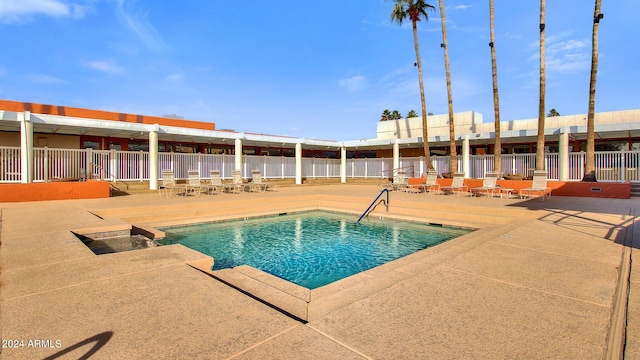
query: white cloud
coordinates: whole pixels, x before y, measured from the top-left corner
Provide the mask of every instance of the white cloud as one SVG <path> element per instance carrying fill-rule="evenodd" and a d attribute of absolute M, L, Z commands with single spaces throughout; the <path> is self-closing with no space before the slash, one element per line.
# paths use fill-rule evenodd
<path fill-rule="evenodd" d="M 88 7 L 77 4 L 69 4 L 65 1 L 59 0 L 2 0 L 0 3 L 0 21 L 8 23 L 19 23 L 29 21 L 35 15 L 43 15 L 53 17 L 66 17 L 81 18 L 86 14 Z"/>
<path fill-rule="evenodd" d="M 563 73 L 570 72 L 575 72 L 588 69 L 590 67 L 590 63 L 591 59 L 589 55 L 585 54 L 565 54 L 560 57 L 551 56 L 547 56 L 546 63 L 547 67 L 550 71 L 554 71 Z"/>
<path fill-rule="evenodd" d="M 30 74 L 25 76 L 29 81 L 41 84 L 60 84 L 65 83 L 67 82 L 55 76 L 36 74 Z"/>
<path fill-rule="evenodd" d="M 177 72 L 179 73 L 174 73 L 166 76 L 165 79 L 166 81 L 173 82 L 178 82 L 182 80 L 184 78 L 182 74 L 182 73 Z"/>
<path fill-rule="evenodd" d="M 568 41 L 563 41 L 552 43 L 548 45 L 548 49 L 547 51 L 551 52 L 574 51 L 580 50 L 584 48 L 590 48 L 590 43 L 586 41 L 573 39 Z"/>
<path fill-rule="evenodd" d="M 467 5 L 462 4 L 455 6 L 454 9 L 459 10 L 466 10 L 472 7 L 472 5 Z"/>
<path fill-rule="evenodd" d="M 590 50 L 590 41 L 577 39 L 573 39 L 563 40 L 572 34 L 568 33 L 563 33 L 555 36 L 550 36 L 545 39 L 545 64 L 548 71 L 563 73 L 581 71 L 589 68 L 591 59 Z M 530 61 L 539 61 L 539 41 L 535 41 L 529 45 L 531 49 L 535 51 L 529 58 Z"/>
<path fill-rule="evenodd" d="M 505 38 L 507 39 L 520 40 L 522 37 L 522 35 L 517 33 L 510 32 L 506 32 L 504 35 Z"/>
<path fill-rule="evenodd" d="M 105 61 L 95 60 L 84 63 L 85 66 L 90 68 L 101 72 L 115 74 L 123 72 L 123 69 L 119 66 L 110 61 Z"/>
<path fill-rule="evenodd" d="M 362 90 L 368 86 L 368 79 L 364 76 L 359 75 L 348 78 L 339 80 L 339 86 L 345 89 L 350 92 L 356 92 Z"/>
<path fill-rule="evenodd" d="M 150 49 L 157 51 L 163 50 L 168 48 L 162 37 L 151 23 L 149 20 L 149 11 L 145 11 L 134 8 L 136 0 L 117 0 L 118 5 L 117 9 L 120 16 L 126 24 L 143 42 Z"/>

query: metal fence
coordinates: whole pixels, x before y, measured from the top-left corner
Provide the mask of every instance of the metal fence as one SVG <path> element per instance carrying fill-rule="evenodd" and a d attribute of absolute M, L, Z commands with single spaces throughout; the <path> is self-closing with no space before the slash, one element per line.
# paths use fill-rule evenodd
<path fill-rule="evenodd" d="M 141 151 L 55 149 L 45 148 L 34 148 L 33 155 L 34 168 L 33 173 L 34 181 L 44 182 L 59 179 L 80 179 L 89 178 L 113 181 L 144 181 L 150 178 L 149 153 Z M 168 153 L 158 153 L 158 178 L 163 169 L 172 169 L 178 179 L 186 179 L 189 170 L 196 169 L 202 178 L 208 178 L 212 169 L 220 170 L 222 178 L 230 178 L 235 165 L 235 155 L 223 155 Z M 597 152 L 595 158 L 596 176 L 599 181 L 626 181 L 639 182 L 640 151 L 613 151 L 609 152 Z M 244 177 L 249 177 L 252 170 L 259 169 L 265 178 L 278 179 L 295 178 L 296 172 L 295 157 L 283 157 L 243 155 L 241 169 Z M 393 176 L 393 159 L 387 158 L 346 159 L 346 178 L 389 178 Z M 313 158 L 302 158 L 302 178 L 340 178 L 341 159 Z M 0 182 L 21 182 L 21 151 L 19 147 L 0 147 Z M 501 172 L 531 176 L 535 167 L 535 154 L 502 154 Z M 494 155 L 472 155 L 470 160 L 468 177 L 483 178 L 487 172 L 494 170 Z M 425 157 L 402 157 L 399 166 L 409 176 L 419 176 L 426 171 Z M 569 153 L 569 180 L 578 181 L 582 179 L 584 172 L 585 153 Z M 551 180 L 559 180 L 559 153 L 545 154 L 545 165 Z M 450 172 L 450 156 L 432 156 L 431 162 L 439 174 Z M 462 170 L 462 156 L 457 156 L 457 168 Z"/>

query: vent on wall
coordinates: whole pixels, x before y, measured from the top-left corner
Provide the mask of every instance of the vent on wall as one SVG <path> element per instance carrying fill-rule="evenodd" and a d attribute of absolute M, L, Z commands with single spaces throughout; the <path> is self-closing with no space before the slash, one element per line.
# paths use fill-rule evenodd
<path fill-rule="evenodd" d="M 602 190 L 601 188 L 597 187 L 592 187 L 591 190 L 591 192 L 601 192 Z"/>

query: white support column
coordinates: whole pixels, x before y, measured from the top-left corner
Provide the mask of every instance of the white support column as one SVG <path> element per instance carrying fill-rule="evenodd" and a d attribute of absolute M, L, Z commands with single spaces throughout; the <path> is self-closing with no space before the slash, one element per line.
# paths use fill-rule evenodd
<path fill-rule="evenodd" d="M 86 151 L 85 167 L 86 171 L 86 179 L 89 180 L 93 180 L 94 167 L 93 160 L 93 149 L 91 148 L 87 148 Z"/>
<path fill-rule="evenodd" d="M 346 183 L 346 169 L 347 161 L 346 159 L 347 151 L 346 147 L 342 147 L 341 150 L 341 164 L 340 169 L 341 179 L 341 183 Z"/>
<path fill-rule="evenodd" d="M 33 183 L 33 125 L 31 122 L 31 115 L 30 111 L 24 111 L 24 114 L 17 114 L 21 120 L 20 128 L 21 130 L 21 183 Z"/>
<path fill-rule="evenodd" d="M 114 181 L 118 180 L 119 171 L 118 160 L 118 154 L 116 149 L 111 149 L 110 152 L 110 167 L 109 165 L 110 170 L 109 177 L 109 181 Z"/>
<path fill-rule="evenodd" d="M 464 177 L 469 179 L 470 175 L 470 142 L 468 138 L 469 137 L 465 137 L 463 141 L 462 148 L 462 170 L 464 173 Z"/>
<path fill-rule="evenodd" d="M 158 190 L 158 169 L 159 165 L 158 144 L 158 135 L 159 125 L 155 124 L 153 130 L 149 134 L 149 176 L 150 180 L 149 187 L 150 190 Z"/>
<path fill-rule="evenodd" d="M 568 181 L 569 175 L 569 133 L 566 128 L 560 128 L 559 141 L 559 165 L 558 173 L 560 181 Z"/>
<path fill-rule="evenodd" d="M 295 146 L 295 181 L 296 185 L 301 185 L 302 183 L 302 144 L 298 142 Z"/>
<path fill-rule="evenodd" d="M 397 170 L 400 166 L 400 161 L 399 156 L 400 158 L 399 144 L 397 140 L 396 141 L 393 145 L 393 171 L 392 176 L 395 176 Z"/>
<path fill-rule="evenodd" d="M 240 138 L 236 138 L 238 139 L 235 139 L 235 169 L 237 170 L 241 170 L 242 168 L 242 141 Z"/>

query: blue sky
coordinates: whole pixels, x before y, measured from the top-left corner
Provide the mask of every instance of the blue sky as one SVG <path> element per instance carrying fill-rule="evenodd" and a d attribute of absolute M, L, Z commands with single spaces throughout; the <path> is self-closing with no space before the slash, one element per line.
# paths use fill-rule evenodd
<path fill-rule="evenodd" d="M 401 27 L 389 21 L 393 1 L 373 0 L 274 1 L 250 0 L 239 2 L 216 0 L 0 0 L 0 98 L 4 99 L 150 115 L 177 114 L 188 119 L 215 122 L 218 129 L 333 140 L 353 140 L 376 137 L 376 125 L 384 109 L 399 110 L 404 116 L 411 109 L 421 112 L 411 24 Z M 555 108 L 563 115 L 587 113 L 594 0 L 547 1 L 546 23 L 547 109 Z M 539 1 L 495 0 L 496 44 L 502 121 L 538 117 L 538 77 Z M 482 112 L 485 123 L 493 120 L 488 1 L 445 0 L 454 110 Z M 604 18 L 600 26 L 600 50 L 596 105 L 596 112 L 640 108 L 640 77 L 637 15 L 640 11 L 640 0 L 604 1 L 602 11 Z M 448 112 L 439 10 L 418 25 L 428 113 L 442 114 Z"/>

